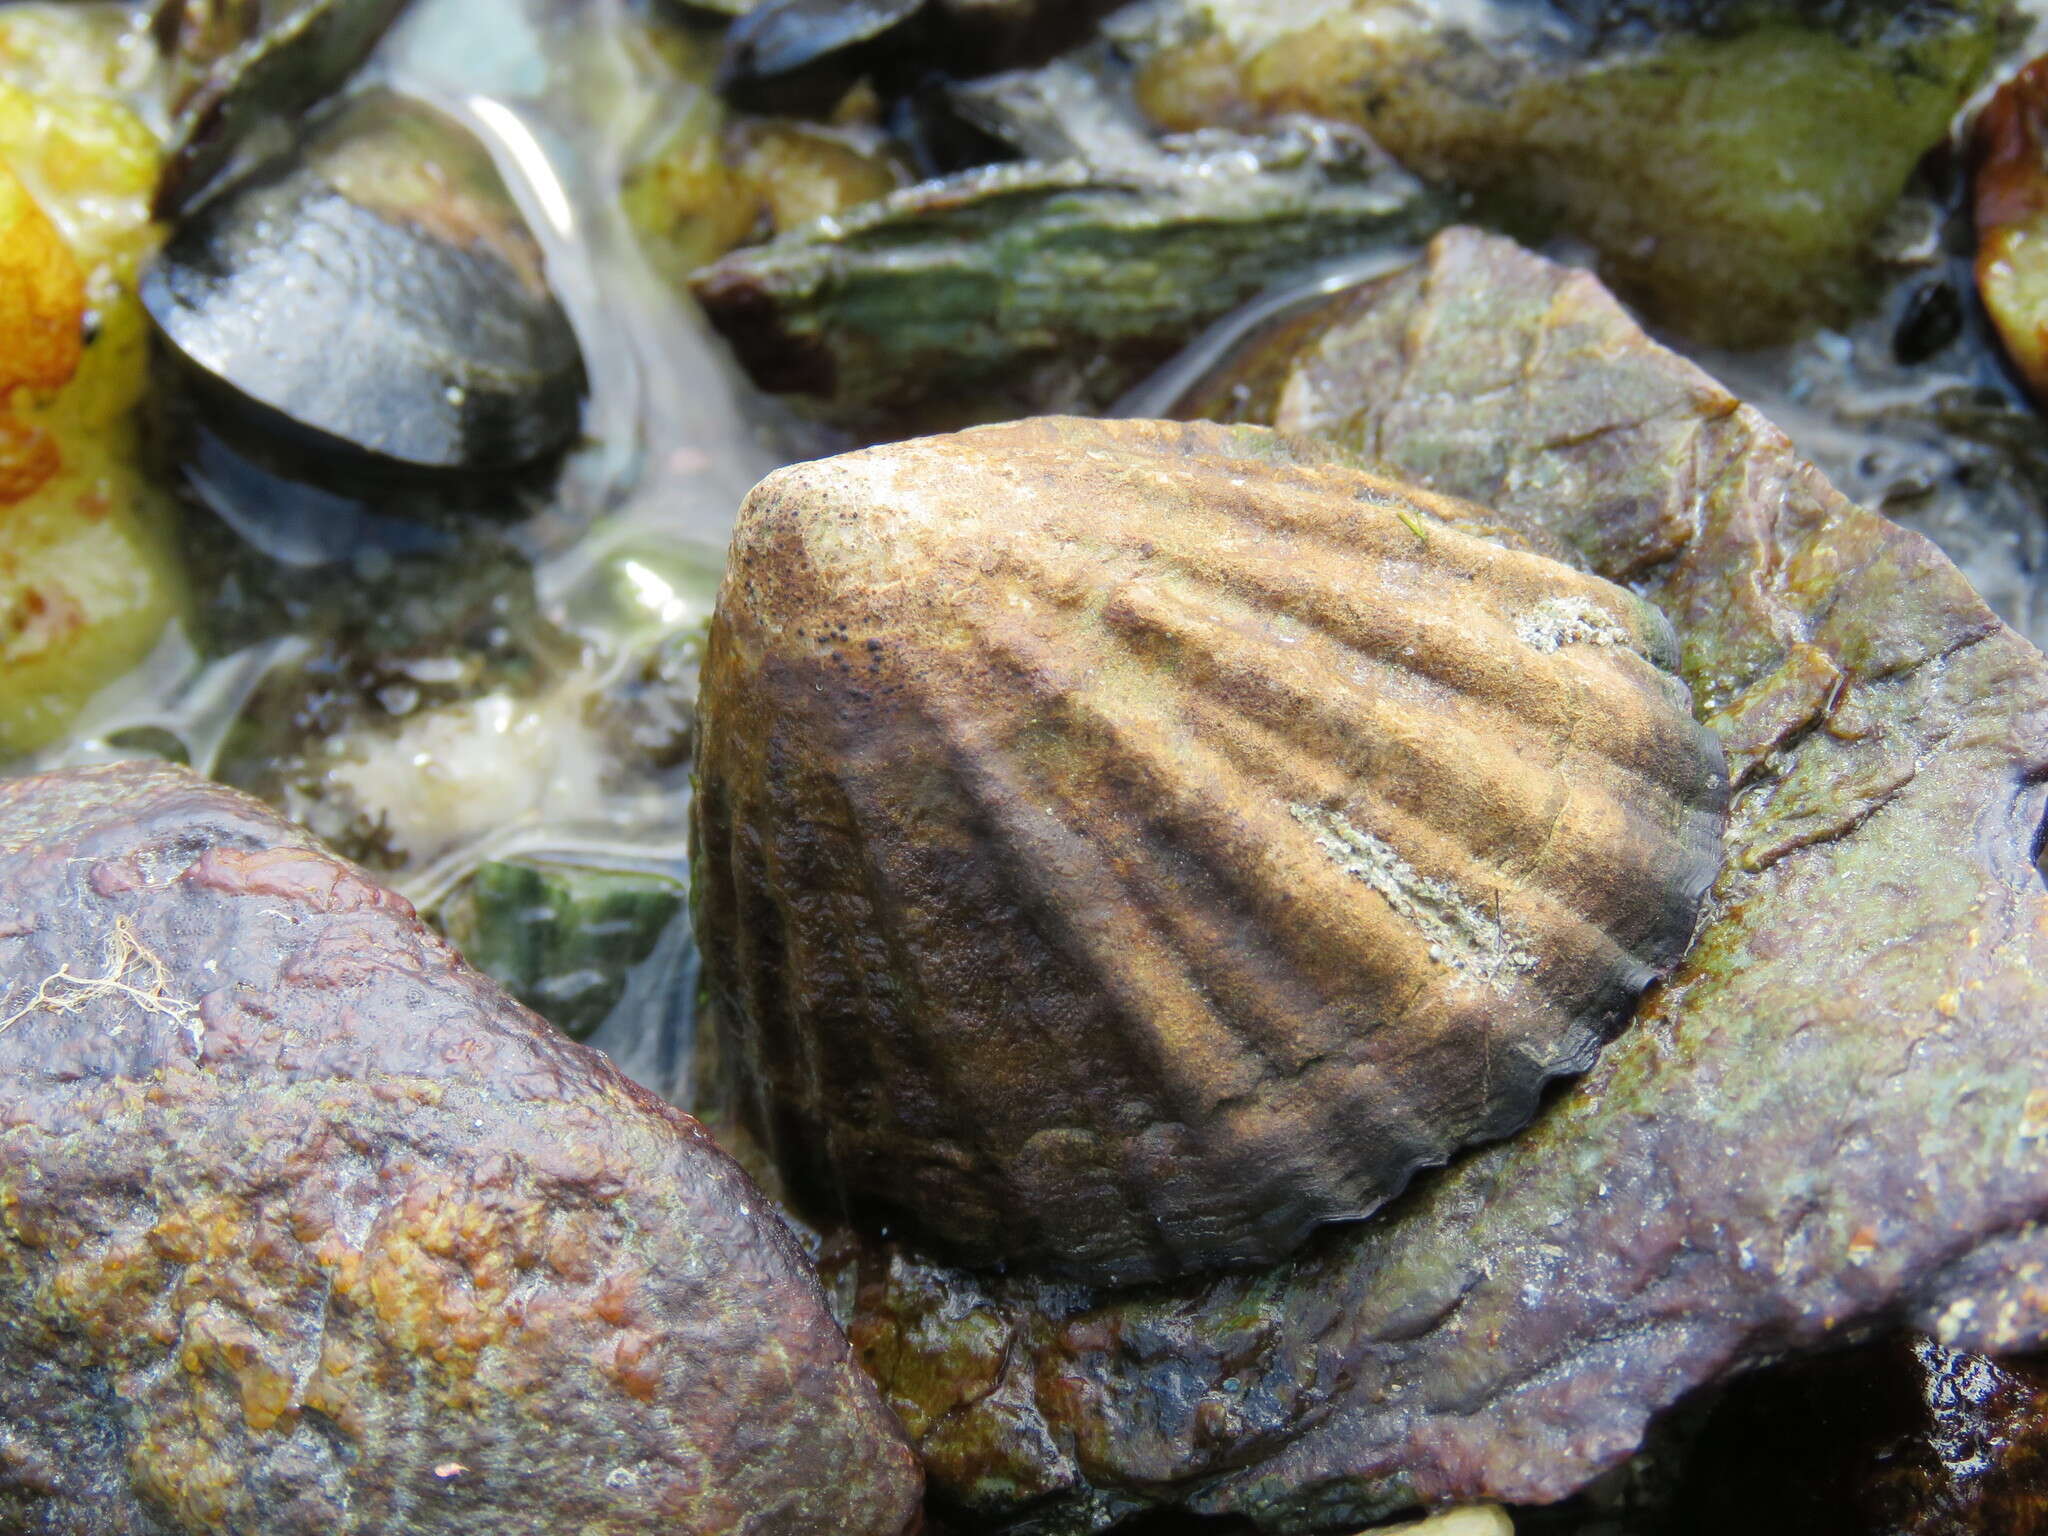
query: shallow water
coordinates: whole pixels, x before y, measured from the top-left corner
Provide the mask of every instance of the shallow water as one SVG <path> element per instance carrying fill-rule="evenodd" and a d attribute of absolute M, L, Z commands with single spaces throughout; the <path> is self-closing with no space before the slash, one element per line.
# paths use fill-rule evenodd
<path fill-rule="evenodd" d="M 462 733 L 388 723 L 402 750 L 330 767 L 329 780 L 401 803 L 407 793 L 448 792 L 477 813 L 379 872 L 424 911 L 447 896 L 482 859 L 522 854 L 686 878 L 687 777 L 598 760 L 574 743 L 579 715 L 664 638 L 697 630 L 708 618 L 733 516 L 748 487 L 776 465 L 829 450 L 829 443 L 745 383 L 685 300 L 643 260 L 615 194 L 625 164 L 695 86 L 673 77 L 622 0 L 418 0 L 357 83 L 387 83 L 456 116 L 483 140 L 546 251 L 549 278 L 577 330 L 590 383 L 583 438 L 550 488 L 510 511 L 500 536 L 530 561 L 540 616 L 578 641 L 575 657 L 522 700 L 484 699 Z M 202 430 L 178 471 L 189 517 L 214 516 L 280 571 L 374 582 L 395 563 L 455 547 L 447 529 L 388 512 L 378 501 L 282 480 Z M 210 772 L 262 686 L 305 660 L 311 641 L 274 636 L 209 660 L 187 627 L 176 626 L 144 667 L 97 699 L 69 741 L 22 766 L 39 769 L 167 750 Z M 624 999 L 592 1041 L 659 1093 L 686 1099 L 695 954 L 679 921 L 631 976 Z M 545 740 L 546 762 L 518 761 L 521 735 Z"/>

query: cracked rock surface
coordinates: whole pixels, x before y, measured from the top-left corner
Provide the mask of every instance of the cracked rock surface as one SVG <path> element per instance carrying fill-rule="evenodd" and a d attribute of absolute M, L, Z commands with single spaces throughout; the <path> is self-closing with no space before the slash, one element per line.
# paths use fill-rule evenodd
<path fill-rule="evenodd" d="M 417 921 L 408 905 L 254 800 L 164 764 L 124 763 L 0 783 L 0 1072 L 10 1089 L 0 1113 L 0 1531 L 75 1536 L 489 1532 L 506 1536 L 904 1531 L 920 1502 L 916 1464 L 827 1313 L 811 1269 L 772 1209 L 702 1129 L 521 1008 Z"/>
<path fill-rule="evenodd" d="M 1725 864 L 1692 952 L 1591 1070 L 1515 1140 L 1468 1155 L 1374 1221 L 1325 1233 L 1301 1256 L 1273 1268 L 1110 1293 L 939 1269 L 894 1248 L 841 1243 L 835 1274 L 854 1302 L 856 1343 L 920 1446 L 938 1497 L 997 1528 L 1085 1532 L 1149 1504 L 1246 1515 L 1273 1531 L 1343 1528 L 1416 1501 L 1553 1501 L 1631 1454 L 1652 1416 L 1696 1386 L 1760 1360 L 1901 1320 L 1929 1328 L 1945 1345 L 1997 1353 L 2040 1346 L 2048 1330 L 2048 1062 L 2048 894 L 2035 864 L 2048 772 L 2048 660 L 1999 622 L 1934 546 L 1839 496 L 1767 421 L 1642 333 L 1596 280 L 1462 229 L 1437 238 L 1423 261 L 1290 319 L 1264 350 L 1248 344 L 1182 404 L 1188 415 L 1239 415 L 1376 456 L 1406 478 L 1538 522 L 1672 620 L 1697 710 L 1722 737 L 1737 784 Z"/>

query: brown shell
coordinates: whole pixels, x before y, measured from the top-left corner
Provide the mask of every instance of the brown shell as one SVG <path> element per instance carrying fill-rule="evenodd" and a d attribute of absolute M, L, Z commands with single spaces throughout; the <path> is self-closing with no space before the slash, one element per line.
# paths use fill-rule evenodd
<path fill-rule="evenodd" d="M 1621 587 L 1452 524 L 1503 530 L 1494 513 L 1411 489 L 1259 428 L 1044 419 L 876 448 L 779 471 L 743 507 L 704 669 L 697 815 L 699 928 L 727 1056 L 749 1112 L 798 1189 L 835 1196 L 868 1221 L 903 1224 L 967 1263 L 1010 1261 L 1105 1283 L 1284 1255 L 1317 1224 L 1372 1212 L 1421 1168 L 1525 1122 L 1546 1079 L 1585 1069 L 1640 989 L 1681 955 L 1718 860 L 1728 787 L 1718 741 L 1693 720 L 1664 619 Z"/>

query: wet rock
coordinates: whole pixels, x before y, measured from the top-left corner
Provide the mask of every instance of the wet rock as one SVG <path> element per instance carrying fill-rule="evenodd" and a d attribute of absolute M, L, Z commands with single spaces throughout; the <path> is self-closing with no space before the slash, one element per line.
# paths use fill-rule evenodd
<path fill-rule="evenodd" d="M 2048 564 L 2048 527 L 2039 510 L 2048 496 L 2048 435 L 2041 431 L 2038 409 L 2016 378 L 1983 306 L 1972 301 L 1974 245 L 1966 162 L 1938 155 L 1925 164 L 1886 226 L 1884 293 L 1855 321 L 1763 349 L 1693 353 L 1726 387 L 1786 431 L 1799 453 L 1851 499 L 1936 542 L 1998 614 L 2037 646 L 2048 645 L 2048 590 L 2033 575 Z M 1291 350 L 1285 340 L 1270 349 L 1246 336 L 1239 355 L 1256 351 L 1278 360 Z M 1316 326 L 1313 301 L 1277 328 Z"/>
<path fill-rule="evenodd" d="M 12 1086 L 0 1140 L 0 1521 L 25 1530 L 312 1533 L 531 1532 L 901 1532 L 915 1515 L 918 1475 L 896 1429 L 851 1361 L 796 1243 L 703 1130 L 519 1008 L 415 920 L 409 907 L 257 803 L 166 765 L 121 764 L 0 784 L 0 882 L 9 894 L 0 952 L 0 1064 Z"/>
<path fill-rule="evenodd" d="M 1723 1395 L 1691 1440 L 1685 1476 L 1672 1499 L 1673 1536 L 1708 1536 L 1738 1525 L 1762 1536 L 2036 1536 L 2048 1527 L 2048 1376 L 2037 1359 L 2000 1361 L 1943 1346 L 1925 1335 L 1901 1334 L 1858 1347 L 1770 1369 L 1738 1383 Z"/>
<path fill-rule="evenodd" d="M 877 1245 L 835 1266 L 855 1301 L 855 1341 L 920 1446 L 937 1492 L 997 1528 L 1030 1512 L 1035 1532 L 1100 1530 L 1112 1513 L 1157 1504 L 1248 1516 L 1278 1532 L 1364 1522 L 1413 1501 L 1555 1501 L 1630 1455 L 1654 1415 L 1700 1384 L 1897 1319 L 1919 1324 L 1947 1348 L 2007 1353 L 2048 1339 L 2039 1217 L 2048 1212 L 2048 1052 L 2037 1029 L 2048 965 L 2048 896 L 2035 857 L 2048 789 L 2048 661 L 1993 616 L 1932 545 L 1843 500 L 1762 417 L 1642 334 L 1594 280 L 1472 231 L 1440 236 L 1425 262 L 1374 282 L 1281 357 L 1192 392 L 1371 454 L 1410 478 L 1538 522 L 1671 618 L 1697 707 L 1726 743 L 1738 783 L 1725 866 L 1693 950 L 1595 1066 L 1512 1141 L 1468 1155 L 1374 1222 L 1321 1236 L 1303 1256 L 1263 1271 L 1114 1297 L 1020 1280 L 979 1280 Z"/>
<path fill-rule="evenodd" d="M 157 327 L 200 382 L 306 453 L 329 455 L 344 464 L 420 470 L 508 471 L 558 453 L 579 430 L 584 374 L 576 337 L 547 282 L 540 250 L 483 146 L 452 118 L 381 90 L 357 97 L 321 126 L 299 152 L 258 169 L 187 218 L 144 280 L 143 298 Z"/>
<path fill-rule="evenodd" d="M 1410 0 L 1346 0 L 1307 8 L 1280 0 L 1155 0 L 1113 23 L 1141 64 L 1139 96 L 1164 127 L 1249 126 L 1277 112 L 1308 112 L 1362 125 L 1409 169 L 1465 187 L 1511 228 L 1568 233 L 1598 248 L 1603 274 L 1665 322 L 1700 340 L 1767 345 L 1802 325 L 1839 319 L 1866 291 L 1866 249 L 1923 153 L 1945 140 L 1950 119 L 1993 60 L 2010 13 L 2001 0 L 1784 6 L 1763 0 L 1678 0 L 1436 5 Z"/>
<path fill-rule="evenodd" d="M 810 393 L 851 408 L 942 402 L 968 419 L 1083 402 L 1103 404 L 1195 330 L 1295 267 L 1362 246 L 1410 240 L 1441 222 L 1438 203 L 1352 131 L 1301 123 L 1261 137 L 1207 132 L 1168 139 L 1146 156 L 1097 165 L 1080 160 L 1004 164 L 927 182 L 725 258 L 695 275 L 692 289 L 757 380 L 770 389 Z"/>
<path fill-rule="evenodd" d="M 690 273 L 758 235 L 763 213 L 760 196 L 735 165 L 725 146 L 726 114 L 713 95 L 692 83 L 679 82 L 675 93 L 680 99 L 666 128 L 625 172 L 620 191 L 621 205 L 653 267 L 673 284 L 685 283 Z"/>
<path fill-rule="evenodd" d="M 765 120 L 738 125 L 732 140 L 737 169 L 758 191 L 772 232 L 780 233 L 884 197 L 905 180 L 884 150 L 877 135 L 835 130 L 799 121 Z"/>
<path fill-rule="evenodd" d="M 743 242 L 767 238 L 887 195 L 904 181 L 877 134 L 785 119 L 761 118 L 728 123 L 710 97 L 692 95 L 673 126 L 628 171 L 621 189 L 622 203 L 656 269 L 680 286 L 695 271 Z"/>
<path fill-rule="evenodd" d="M 1116 1283 L 1281 1257 L 1319 1223 L 1363 1217 L 1461 1146 L 1515 1131 L 1550 1078 L 1582 1070 L 1645 985 L 1676 962 L 1718 863 L 1727 789 L 1719 742 L 1693 720 L 1663 619 L 1628 593 L 1532 551 L 1473 535 L 1498 519 L 1256 428 L 1045 418 L 870 449 L 777 471 L 743 506 L 704 661 L 694 834 L 701 948 L 745 1105 L 806 1197 L 921 1236 L 954 1257 Z"/>

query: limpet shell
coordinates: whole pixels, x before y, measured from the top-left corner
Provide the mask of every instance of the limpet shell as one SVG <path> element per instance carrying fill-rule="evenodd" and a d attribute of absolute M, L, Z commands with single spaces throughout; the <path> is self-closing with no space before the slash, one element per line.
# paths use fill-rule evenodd
<path fill-rule="evenodd" d="M 1719 860 L 1728 786 L 1719 742 L 1693 719 L 1667 622 L 1629 592 L 1537 552 L 1493 513 L 1400 484 L 1320 449 L 1257 428 L 1047 418 L 880 447 L 778 471 L 743 507 L 703 669 L 696 834 L 698 926 L 728 1070 L 791 1184 L 975 1265 L 1004 1262 L 1106 1284 L 1281 1257 L 1319 1224 L 1369 1214 L 1421 1169 L 1527 1121 L 1547 1080 L 1586 1068 L 1642 989 L 1682 955 Z"/>

